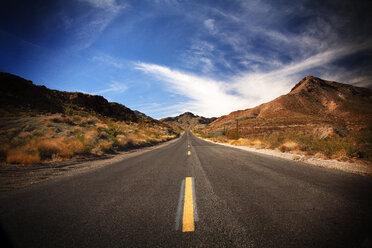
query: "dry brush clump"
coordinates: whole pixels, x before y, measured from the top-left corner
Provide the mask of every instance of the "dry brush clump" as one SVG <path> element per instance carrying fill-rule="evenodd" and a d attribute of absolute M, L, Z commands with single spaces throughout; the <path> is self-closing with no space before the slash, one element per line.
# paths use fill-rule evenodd
<path fill-rule="evenodd" d="M 296 142 L 292 141 L 288 141 L 284 143 L 277 148 L 282 152 L 298 151 L 300 148 L 299 144 Z"/>

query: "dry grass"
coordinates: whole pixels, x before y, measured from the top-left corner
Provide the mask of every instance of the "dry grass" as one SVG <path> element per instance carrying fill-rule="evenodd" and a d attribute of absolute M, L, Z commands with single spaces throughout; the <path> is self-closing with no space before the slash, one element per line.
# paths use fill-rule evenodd
<path fill-rule="evenodd" d="M 219 142 L 252 147 L 257 148 L 261 148 L 276 149 L 282 152 L 286 152 L 304 155 L 310 155 L 325 159 L 334 159 L 343 161 L 354 160 L 359 160 L 372 161 L 372 125 L 366 125 L 368 126 L 356 129 L 352 126 L 354 129 L 345 130 L 342 136 L 336 133 L 333 135 L 323 136 L 315 134 L 312 130 L 308 131 L 287 131 L 287 132 L 268 130 L 263 133 L 246 135 L 244 138 L 235 139 L 231 139 L 232 135 L 214 135 L 198 131 L 194 132 L 197 136 Z"/>
<path fill-rule="evenodd" d="M 10 119 L 9 128 L 3 129 L 0 135 L 0 160 L 9 163 L 27 164 L 48 161 L 62 160 L 78 156 L 101 155 L 110 152 L 162 142 L 176 137 L 177 135 L 171 128 L 153 123 L 148 123 L 142 124 L 121 122 L 106 118 L 98 118 L 94 116 L 66 116 L 62 114 L 49 114 L 51 115 L 37 116 L 31 118 L 19 117 L 19 120 Z"/>
<path fill-rule="evenodd" d="M 6 161 L 7 163 L 26 164 L 31 164 L 40 163 L 41 160 L 39 154 L 37 153 L 30 153 L 22 148 L 20 149 L 14 148 L 16 149 L 12 149 L 7 152 Z"/>

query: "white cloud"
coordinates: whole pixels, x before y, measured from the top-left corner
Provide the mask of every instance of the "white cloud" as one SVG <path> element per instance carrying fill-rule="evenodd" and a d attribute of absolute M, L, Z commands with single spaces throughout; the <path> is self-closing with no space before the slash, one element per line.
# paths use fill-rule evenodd
<path fill-rule="evenodd" d="M 115 8 L 119 5 L 116 4 L 116 0 L 81 0 L 79 1 L 86 2 L 87 2 L 93 5 L 98 8 Z"/>
<path fill-rule="evenodd" d="M 240 96 L 228 94 L 229 88 L 225 82 L 217 81 L 207 78 L 200 77 L 187 73 L 181 72 L 177 70 L 173 70 L 167 67 L 153 64 L 137 63 L 135 68 L 137 69 L 154 76 L 166 83 L 169 91 L 185 96 L 191 100 L 185 103 L 180 111 L 191 111 L 206 116 L 213 116 L 229 113 L 233 108 L 246 106 L 247 102 L 245 99 Z"/>
<path fill-rule="evenodd" d="M 215 24 L 214 26 L 215 20 L 213 19 L 208 19 L 204 21 L 204 26 L 210 31 L 208 32 L 215 33 L 216 31 Z"/>
<path fill-rule="evenodd" d="M 109 86 L 105 89 L 91 93 L 91 94 L 95 95 L 107 93 L 117 93 L 115 94 L 123 93 L 129 88 L 124 84 L 115 81 L 111 81 L 113 82 L 107 85 Z"/>
<path fill-rule="evenodd" d="M 147 113 L 151 113 L 151 116 L 156 116 L 160 118 L 179 115 L 179 114 L 188 111 L 183 108 L 188 105 L 184 103 L 180 103 L 172 105 L 168 105 L 164 104 L 163 105 L 156 103 L 157 104 L 153 104 L 146 106 L 148 107 L 139 107 L 138 110 L 146 114 Z"/>
<path fill-rule="evenodd" d="M 104 63 L 108 65 L 112 66 L 118 69 L 122 69 L 124 68 L 124 64 L 120 61 L 117 59 L 107 55 L 101 55 L 99 56 L 93 56 L 92 61 Z"/>

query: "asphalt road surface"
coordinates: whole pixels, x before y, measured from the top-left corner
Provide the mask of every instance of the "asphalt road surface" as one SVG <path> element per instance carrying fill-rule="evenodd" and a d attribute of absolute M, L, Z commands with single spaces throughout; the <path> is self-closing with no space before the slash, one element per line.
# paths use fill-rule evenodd
<path fill-rule="evenodd" d="M 8 241 L 13 247 L 328 247 L 369 247 L 372 243 L 371 235 L 372 207 L 372 177 L 361 176 L 249 152 L 205 142 L 187 132 L 178 140 L 168 145 L 99 169 L 38 184 L 24 189 L 0 193 L 0 215 L 2 230 L 2 243 Z M 180 221 L 180 202 L 186 210 L 186 199 L 192 199 L 193 207 L 187 207 L 189 216 L 194 217 L 193 231 L 183 232 L 182 228 L 176 230 L 175 222 Z M 192 177 L 186 183 L 194 182 L 193 187 L 184 186 L 186 177 Z"/>

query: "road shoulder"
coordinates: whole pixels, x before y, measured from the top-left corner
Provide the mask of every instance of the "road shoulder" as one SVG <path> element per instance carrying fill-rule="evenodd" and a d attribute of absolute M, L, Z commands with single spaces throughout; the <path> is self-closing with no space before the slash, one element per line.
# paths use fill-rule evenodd
<path fill-rule="evenodd" d="M 268 149 L 261 149 L 253 148 L 245 146 L 238 146 L 225 143 L 221 143 L 213 141 L 196 136 L 194 136 L 205 141 L 216 144 L 220 145 L 234 148 L 247 151 L 252 152 L 268 155 L 274 157 L 278 157 L 290 160 L 299 161 L 303 162 L 310 165 L 340 170 L 346 172 L 362 175 L 372 176 L 372 166 L 369 164 L 355 163 L 345 162 L 334 160 L 327 160 L 319 158 L 312 156 L 308 156 L 288 153 L 284 153 L 279 151 Z"/>
<path fill-rule="evenodd" d="M 98 158 L 73 159 L 66 161 L 51 163 L 26 165 L 8 164 L 0 164 L 0 192 L 9 191 L 22 188 L 50 180 L 73 175 L 90 171 L 137 156 L 141 155 L 150 151 L 161 148 L 177 141 L 183 136 L 179 136 L 179 137 L 166 142 L 151 146 L 138 148 L 113 154 L 107 154 Z"/>

